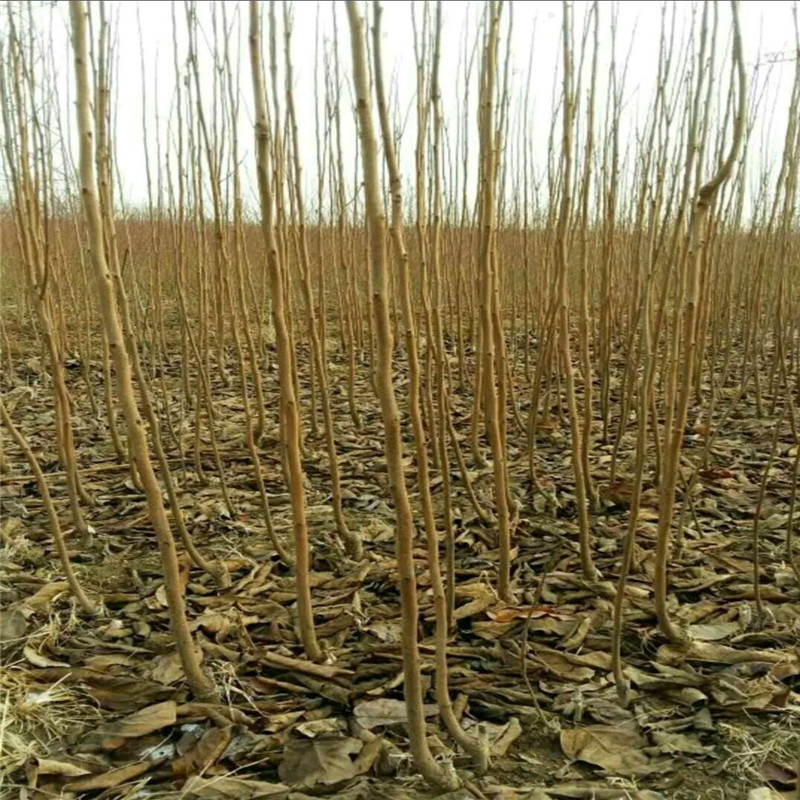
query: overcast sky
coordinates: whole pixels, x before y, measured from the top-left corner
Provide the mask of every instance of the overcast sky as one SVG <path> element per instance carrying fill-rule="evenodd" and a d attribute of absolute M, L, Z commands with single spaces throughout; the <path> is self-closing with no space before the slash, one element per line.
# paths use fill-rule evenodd
<path fill-rule="evenodd" d="M 143 204 L 146 199 L 139 26 L 140 18 L 147 87 L 146 103 L 150 129 L 151 158 L 155 158 L 155 117 L 160 118 L 162 147 L 174 100 L 173 31 L 171 2 L 141 2 L 108 3 L 116 26 L 118 69 L 115 76 L 116 146 L 123 195 L 127 203 Z M 753 170 L 780 157 L 793 67 L 790 61 L 767 64 L 777 53 L 793 54 L 794 36 L 791 2 L 742 2 L 742 31 L 749 75 L 758 62 L 760 75 L 769 79 L 753 147 Z M 561 2 L 513 2 L 513 30 L 511 36 L 512 89 L 516 98 L 525 95 L 529 57 L 533 48 L 529 123 L 539 171 L 544 168 L 553 110 L 553 91 L 559 92 Z M 333 15 L 337 15 L 342 71 L 347 80 L 350 75 L 349 32 L 344 3 L 295 2 L 293 52 L 295 76 L 295 93 L 309 206 L 314 207 L 315 142 L 314 103 L 314 44 L 318 13 L 322 40 L 333 36 Z M 621 67 L 628 59 L 623 139 L 629 139 L 637 124 L 641 124 L 651 103 L 658 56 L 661 4 L 654 2 L 622 2 L 618 7 L 617 60 Z M 384 4 L 384 63 L 387 75 L 396 81 L 397 107 L 403 116 L 413 106 L 415 82 L 411 2 L 392 0 Z M 456 98 L 462 96 L 461 62 L 464 25 L 473 41 L 483 3 L 444 2 L 441 78 L 444 114 L 455 140 Z M 231 44 L 240 75 L 242 100 L 239 148 L 245 175 L 245 192 L 253 199 L 252 101 L 247 44 L 247 3 L 226 2 L 227 22 L 234 23 Z M 36 23 L 53 44 L 48 45 L 58 72 L 60 111 L 73 126 L 73 76 L 68 34 L 68 5 L 63 3 L 38 6 Z M 210 3 L 199 2 L 200 58 L 203 65 L 203 98 L 208 107 L 212 99 L 209 46 L 212 37 Z M 719 96 L 724 104 L 729 78 L 730 16 L 729 3 L 719 3 Z M 600 104 L 602 114 L 611 56 L 611 3 L 601 2 Z M 355 135 L 348 87 L 342 94 L 346 165 L 353 165 Z M 676 31 L 679 42 L 692 23 L 699 23 L 700 7 L 683 0 L 677 4 Z M 403 143 L 403 168 L 410 177 L 415 133 L 412 112 Z M 187 52 L 183 3 L 176 5 L 179 50 L 183 61 Z M 579 40 L 590 4 L 575 2 L 575 38 Z M 472 112 L 472 151 L 477 151 L 477 133 Z M 509 6 L 506 2 L 502 35 L 506 42 Z M 422 3 L 415 3 L 417 19 L 421 19 Z M 92 2 L 92 13 L 97 17 L 97 4 Z"/>

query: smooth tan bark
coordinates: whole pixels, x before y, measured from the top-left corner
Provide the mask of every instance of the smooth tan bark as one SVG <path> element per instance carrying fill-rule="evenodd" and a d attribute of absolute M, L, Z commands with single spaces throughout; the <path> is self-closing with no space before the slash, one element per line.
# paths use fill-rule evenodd
<path fill-rule="evenodd" d="M 146 495 L 148 514 L 155 531 L 164 572 L 165 587 L 171 626 L 186 678 L 194 694 L 202 699 L 213 699 L 217 696 L 214 686 L 203 673 L 193 643 L 186 616 L 176 548 L 164 507 L 160 487 L 152 465 L 144 427 L 135 398 L 130 361 L 126 351 L 119 319 L 113 279 L 106 260 L 95 170 L 88 57 L 88 8 L 84 0 L 71 0 L 70 5 L 76 78 L 76 103 L 78 131 L 80 136 L 80 169 L 81 191 L 88 229 L 91 260 L 96 279 L 98 299 L 110 351 L 116 372 L 117 388 L 126 423 L 131 452 Z"/>
<path fill-rule="evenodd" d="M 269 138 L 261 47 L 261 26 L 258 2 L 251 0 L 249 41 L 252 79 L 256 113 L 255 138 L 259 192 L 261 207 L 261 228 L 265 246 L 271 293 L 273 322 L 275 330 L 281 401 L 280 420 L 283 459 L 286 466 L 292 509 L 295 550 L 295 575 L 300 635 L 307 655 L 311 660 L 320 660 L 323 654 L 316 637 L 310 588 L 310 555 L 305 503 L 304 474 L 300 456 L 300 421 L 294 382 L 294 371 L 290 336 L 285 313 L 285 280 L 274 228 L 273 196 L 268 170 L 268 148 Z"/>
<path fill-rule="evenodd" d="M 416 322 L 413 311 L 409 281 L 409 259 L 404 240 L 402 209 L 402 183 L 396 154 L 391 135 L 383 78 L 381 58 L 381 8 L 379 2 L 374 2 L 373 51 L 375 84 L 380 125 L 390 185 L 392 215 L 391 234 L 398 274 L 400 291 L 399 299 L 406 335 L 406 353 L 409 364 L 409 390 L 408 403 L 416 449 L 417 475 L 425 530 L 434 603 L 436 663 L 436 695 L 441 717 L 454 740 L 471 755 L 478 771 L 485 772 L 490 758 L 487 745 L 463 731 L 454 713 L 449 693 L 447 654 L 448 626 L 448 602 L 441 574 L 438 534 L 434 517 L 425 431 L 420 400 L 421 371 L 419 361 Z M 442 468 L 447 473 L 446 428 L 438 430 Z M 433 320 L 439 350 L 444 345 L 438 315 Z M 444 417 L 445 405 L 443 387 L 439 385 L 440 422 Z M 443 357 L 436 353 L 437 369 L 443 382 Z M 450 580 L 448 587 L 454 589 L 455 569 L 448 573 Z M 438 31 L 441 23 L 441 4 L 437 4 Z M 438 66 L 434 57 L 434 72 Z"/>
<path fill-rule="evenodd" d="M 705 233 L 707 217 L 721 186 L 730 176 L 742 145 L 747 104 L 745 75 L 739 19 L 739 6 L 737 0 L 732 0 L 734 81 L 737 94 L 737 109 L 730 150 L 712 178 L 699 189 L 689 227 L 688 238 L 687 273 L 681 311 L 682 341 L 681 355 L 682 379 L 675 412 L 671 415 L 672 423 L 666 431 L 665 461 L 659 489 L 659 510 L 654 585 L 656 611 L 662 632 L 673 641 L 680 642 L 686 638 L 686 634 L 673 620 L 667 605 L 669 546 L 681 452 L 688 411 L 697 348 L 696 335 L 696 320 L 699 301 L 700 265 L 705 242 Z"/>
<path fill-rule="evenodd" d="M 354 84 L 356 92 L 372 275 L 372 299 L 377 341 L 376 382 L 383 421 L 386 458 L 396 515 L 395 545 L 398 564 L 403 635 L 402 646 L 405 698 L 411 749 L 415 765 L 428 782 L 443 790 L 454 790 L 459 783 L 454 773 L 435 761 L 426 738 L 420 663 L 418 647 L 418 608 L 416 579 L 413 555 L 413 515 L 406 487 L 402 456 L 403 452 L 399 411 L 392 381 L 392 363 L 393 341 L 389 312 L 388 279 L 386 264 L 386 223 L 380 195 L 376 137 L 370 107 L 363 24 L 354 1 L 348 0 L 347 7 L 350 29 Z"/>

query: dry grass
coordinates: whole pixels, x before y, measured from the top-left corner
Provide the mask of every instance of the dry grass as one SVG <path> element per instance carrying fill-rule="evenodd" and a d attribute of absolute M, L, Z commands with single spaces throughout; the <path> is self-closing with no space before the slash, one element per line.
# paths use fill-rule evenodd
<path fill-rule="evenodd" d="M 720 723 L 718 727 L 722 738 L 722 746 L 729 755 L 724 762 L 724 771 L 745 780 L 763 782 L 764 778 L 761 771 L 764 764 L 770 762 L 789 768 L 796 768 L 800 751 L 800 708 L 791 708 L 779 718 L 770 721 L 759 728 L 755 727 L 748 729 L 727 723 Z"/>
<path fill-rule="evenodd" d="M 59 745 L 70 733 L 75 734 L 97 719 L 97 709 L 78 692 L 60 683 L 44 688 L 31 684 L 24 669 L 5 669 L 0 672 L 0 690 L 4 697 L 2 717 L 0 724 L 0 788 L 4 776 L 25 764 L 31 757 L 48 755 L 54 745 Z"/>
<path fill-rule="evenodd" d="M 98 720 L 99 712 L 95 704 L 78 689 L 66 686 L 62 680 L 46 686 L 38 684 L 25 654 L 26 650 L 33 654 L 42 649 L 52 648 L 61 640 L 68 640 L 79 623 L 74 607 L 61 616 L 51 612 L 47 623 L 24 639 L 4 643 L 3 662 L 0 668 L 0 696 L 2 700 L 2 716 L 0 720 L 0 796 L 6 777 L 34 757 L 46 756 L 80 734 Z"/>

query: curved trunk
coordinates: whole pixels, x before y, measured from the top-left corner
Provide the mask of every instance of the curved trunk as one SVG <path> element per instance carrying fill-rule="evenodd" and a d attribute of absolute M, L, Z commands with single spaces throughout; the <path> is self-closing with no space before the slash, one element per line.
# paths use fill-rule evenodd
<path fill-rule="evenodd" d="M 89 61 L 87 36 L 88 10 L 84 0 L 73 0 L 70 4 L 76 76 L 76 104 L 78 129 L 80 136 L 80 170 L 81 190 L 88 228 L 91 259 L 97 282 L 98 299 L 109 347 L 115 366 L 118 392 L 127 427 L 131 452 L 146 495 L 148 513 L 155 531 L 164 572 L 165 587 L 171 626 L 186 677 L 194 694 L 203 699 L 216 699 L 215 687 L 203 673 L 196 653 L 186 617 L 175 544 L 164 507 L 160 487 L 152 465 L 144 427 L 135 398 L 130 360 L 126 351 L 118 314 L 114 285 L 105 255 L 101 214 L 99 206 L 93 149 L 93 129 L 91 113 L 91 96 L 88 66 Z"/>

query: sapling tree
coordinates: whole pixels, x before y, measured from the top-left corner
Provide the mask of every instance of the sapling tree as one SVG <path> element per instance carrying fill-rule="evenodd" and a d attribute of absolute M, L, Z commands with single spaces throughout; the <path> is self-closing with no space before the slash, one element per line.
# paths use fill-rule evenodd
<path fill-rule="evenodd" d="M 386 459 L 396 516 L 395 544 L 398 566 L 403 636 L 402 643 L 405 707 L 407 712 L 410 743 L 415 765 L 428 782 L 441 789 L 452 790 L 459 785 L 453 769 L 434 760 L 426 738 L 418 639 L 418 606 L 413 555 L 413 514 L 407 491 L 402 456 L 403 449 L 400 426 L 400 416 L 392 380 L 393 341 L 389 315 L 388 274 L 386 263 L 386 223 L 379 190 L 378 144 L 372 119 L 363 23 L 355 2 L 350 0 L 347 5 L 350 33 L 354 83 L 360 135 L 373 289 L 372 301 L 377 341 L 376 354 L 376 386 L 382 414 Z M 403 296 L 410 297 L 407 289 Z"/>
<path fill-rule="evenodd" d="M 261 207 L 261 226 L 270 281 L 273 325 L 275 330 L 280 388 L 280 415 L 281 443 L 289 486 L 293 516 L 295 575 L 298 606 L 298 623 L 304 648 L 309 658 L 316 660 L 323 656 L 316 637 L 310 589 L 310 554 L 305 503 L 304 473 L 300 455 L 300 419 L 295 387 L 291 341 L 285 313 L 286 293 L 285 276 L 278 242 L 275 235 L 273 185 L 269 175 L 268 121 L 261 48 L 262 44 L 259 4 L 251 0 L 249 42 L 252 83 L 256 113 L 255 134 L 259 196 Z"/>
<path fill-rule="evenodd" d="M 132 371 L 121 328 L 114 282 L 106 257 L 103 239 L 103 224 L 98 197 L 92 115 L 92 94 L 89 77 L 88 8 L 84 0 L 72 0 L 70 10 L 76 82 L 76 103 L 77 125 L 80 138 L 80 168 L 81 190 L 88 232 L 92 266 L 95 274 L 98 304 L 115 368 L 118 393 L 125 418 L 131 452 L 146 495 L 148 513 L 156 535 L 163 568 L 170 623 L 186 678 L 192 690 L 199 698 L 212 699 L 216 697 L 215 687 L 203 673 L 194 647 L 186 616 L 175 543 L 163 503 L 160 486 L 151 462 L 147 438 L 134 391 Z"/>

